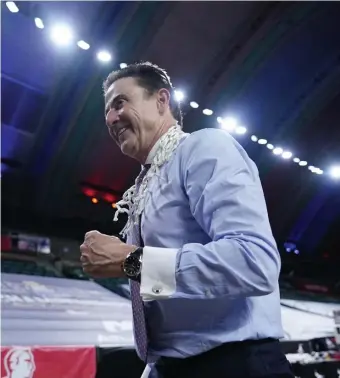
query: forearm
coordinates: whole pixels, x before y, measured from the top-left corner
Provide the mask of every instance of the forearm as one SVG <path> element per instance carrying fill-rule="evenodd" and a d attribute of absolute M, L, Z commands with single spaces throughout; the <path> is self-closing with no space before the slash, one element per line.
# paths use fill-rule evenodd
<path fill-rule="evenodd" d="M 254 296 L 267 295 L 276 288 L 280 269 L 280 259 L 275 244 L 269 241 L 242 237 L 240 236 L 232 239 L 226 238 L 203 245 L 194 243 L 186 244 L 180 250 L 163 248 L 145 248 L 145 255 L 143 259 L 141 294 L 145 300 L 152 299 L 179 298 L 192 298 L 198 299 L 202 298 Z"/>

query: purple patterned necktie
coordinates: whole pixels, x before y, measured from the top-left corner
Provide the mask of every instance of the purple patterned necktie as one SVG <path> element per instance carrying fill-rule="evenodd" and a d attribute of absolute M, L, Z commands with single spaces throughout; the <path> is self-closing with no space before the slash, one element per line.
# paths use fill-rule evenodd
<path fill-rule="evenodd" d="M 148 343 L 147 330 L 146 325 L 144 304 L 142 298 L 140 294 L 140 285 L 138 282 L 130 280 L 130 289 L 132 305 L 132 309 L 134 326 L 134 333 L 135 341 L 137 348 L 137 352 L 140 358 L 145 362 L 147 361 Z M 139 225 L 134 224 L 131 236 L 131 244 L 138 246 L 143 246 Z M 138 191 L 141 183 L 143 179 L 149 168 L 150 167 L 144 167 L 142 172 L 138 178 L 138 180 L 136 183 L 136 190 Z M 141 219 L 138 220 L 141 222 Z"/>

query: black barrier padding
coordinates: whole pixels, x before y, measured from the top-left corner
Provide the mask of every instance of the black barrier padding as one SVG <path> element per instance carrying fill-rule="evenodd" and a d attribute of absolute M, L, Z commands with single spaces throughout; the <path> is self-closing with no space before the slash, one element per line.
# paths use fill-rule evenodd
<path fill-rule="evenodd" d="M 96 378 L 140 378 L 144 369 L 145 365 L 138 357 L 134 349 L 125 349 L 121 348 L 117 349 L 109 348 L 97 348 L 97 355 L 98 361 Z M 302 378 L 313 378 L 321 376 L 324 378 L 338 378 L 340 373 L 340 361 L 327 361 L 323 362 L 316 362 L 304 365 L 306 364 L 295 363 L 291 365 L 295 376 Z"/>
<path fill-rule="evenodd" d="M 289 341 L 282 341 L 281 344 L 281 348 L 284 354 L 291 354 L 298 353 L 299 349 L 299 346 L 302 346 L 304 354 L 305 353 L 311 353 L 313 350 L 311 346 L 311 342 L 309 340 L 293 341 L 287 340 Z"/>
<path fill-rule="evenodd" d="M 294 373 L 296 377 L 307 378 L 323 377 L 324 378 L 338 378 L 340 370 L 340 361 L 326 361 L 328 362 L 323 362 L 307 364 L 305 365 L 297 363 L 292 365 Z"/>
<path fill-rule="evenodd" d="M 145 367 L 145 365 L 139 358 L 136 353 L 134 349 L 116 348 L 97 348 L 97 369 L 96 378 L 140 378 Z"/>

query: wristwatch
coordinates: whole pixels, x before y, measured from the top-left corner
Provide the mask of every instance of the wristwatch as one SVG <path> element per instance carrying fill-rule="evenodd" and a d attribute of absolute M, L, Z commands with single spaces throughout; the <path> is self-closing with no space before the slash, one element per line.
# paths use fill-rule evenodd
<path fill-rule="evenodd" d="M 129 279 L 140 282 L 140 279 L 142 267 L 143 247 L 139 247 L 130 253 L 129 253 L 122 265 L 122 268 L 125 274 Z"/>

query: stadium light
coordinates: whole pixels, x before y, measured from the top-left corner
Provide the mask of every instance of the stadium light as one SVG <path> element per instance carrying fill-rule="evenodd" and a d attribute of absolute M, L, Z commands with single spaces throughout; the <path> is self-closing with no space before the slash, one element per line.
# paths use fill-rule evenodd
<path fill-rule="evenodd" d="M 238 126 L 235 131 L 236 133 L 237 134 L 242 135 L 246 133 L 247 131 L 246 127 L 242 126 Z"/>
<path fill-rule="evenodd" d="M 333 166 L 331 167 L 329 172 L 332 178 L 336 179 L 340 179 L 340 166 Z"/>
<path fill-rule="evenodd" d="M 195 109 L 199 107 L 199 104 L 197 102 L 193 101 L 191 103 L 190 101 L 190 106 Z"/>
<path fill-rule="evenodd" d="M 259 139 L 258 142 L 258 144 L 263 145 L 267 144 L 267 140 L 265 139 Z"/>
<path fill-rule="evenodd" d="M 225 130 L 230 131 L 234 131 L 235 127 L 236 129 L 237 123 L 238 123 L 236 119 L 232 117 L 227 117 L 223 119 L 222 120 L 222 128 Z"/>
<path fill-rule="evenodd" d="M 19 12 L 19 9 L 15 3 L 11 1 L 7 1 L 9 2 L 6 2 L 6 5 L 10 12 L 15 13 Z"/>
<path fill-rule="evenodd" d="M 204 114 L 208 116 L 212 115 L 213 113 L 214 112 L 210 109 L 207 109 L 207 108 L 203 110 L 203 114 Z"/>
<path fill-rule="evenodd" d="M 34 19 L 36 27 L 40 29 L 43 29 L 44 28 L 44 24 L 42 20 L 43 19 L 41 19 L 37 17 Z"/>
<path fill-rule="evenodd" d="M 282 156 L 283 159 L 290 159 L 292 156 L 292 152 L 288 151 L 284 151 L 281 156 Z"/>
<path fill-rule="evenodd" d="M 103 62 L 107 62 L 111 61 L 112 57 L 111 58 L 111 54 L 106 51 L 101 51 L 97 53 L 97 56 L 98 60 L 102 61 Z"/>
<path fill-rule="evenodd" d="M 79 47 L 84 50 L 88 50 L 90 47 L 90 45 L 86 42 L 82 40 L 81 40 L 77 42 L 78 47 Z"/>
<path fill-rule="evenodd" d="M 125 63 L 120 63 L 120 68 L 123 69 L 127 67 L 128 65 Z"/>
<path fill-rule="evenodd" d="M 183 92 L 179 90 L 175 90 L 174 92 L 174 96 L 176 101 L 181 102 L 184 98 L 185 97 Z"/>
<path fill-rule="evenodd" d="M 273 149 L 273 153 L 276 155 L 281 155 L 283 153 L 283 149 L 279 147 L 277 147 Z"/>
<path fill-rule="evenodd" d="M 54 42 L 59 45 L 66 46 L 64 45 L 69 45 L 73 39 L 73 34 L 70 28 L 69 28 L 65 25 L 57 25 L 52 28 L 51 37 Z"/>

